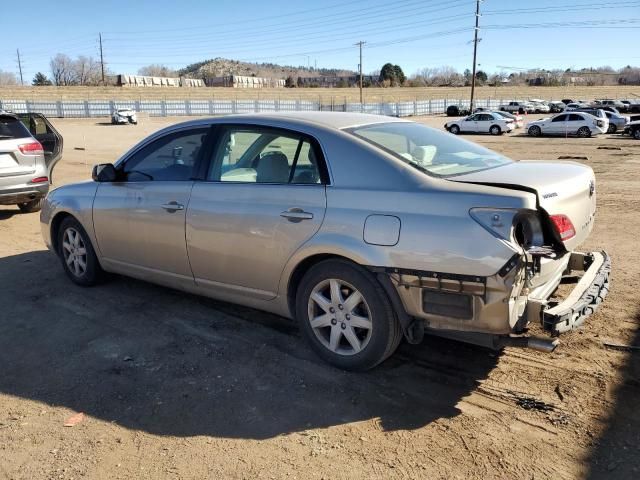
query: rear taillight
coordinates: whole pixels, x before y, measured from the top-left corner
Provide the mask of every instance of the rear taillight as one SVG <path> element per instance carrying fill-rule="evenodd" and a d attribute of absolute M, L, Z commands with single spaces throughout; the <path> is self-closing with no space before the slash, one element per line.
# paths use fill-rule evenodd
<path fill-rule="evenodd" d="M 553 223 L 555 228 L 559 235 L 562 241 L 567 240 L 575 236 L 576 232 L 574 227 L 570 219 L 565 215 L 559 214 L 561 215 L 551 215 L 550 218 Z"/>
<path fill-rule="evenodd" d="M 34 141 L 29 143 L 19 145 L 18 147 L 22 154 L 31 155 L 43 154 L 44 152 L 42 145 L 38 141 Z"/>
<path fill-rule="evenodd" d="M 48 177 L 44 176 L 45 177 L 37 177 L 31 180 L 30 183 L 41 183 L 48 182 Z"/>

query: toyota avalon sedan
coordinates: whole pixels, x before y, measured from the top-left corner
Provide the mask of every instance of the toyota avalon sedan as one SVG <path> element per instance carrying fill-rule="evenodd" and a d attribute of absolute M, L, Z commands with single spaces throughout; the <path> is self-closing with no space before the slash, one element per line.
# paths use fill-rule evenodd
<path fill-rule="evenodd" d="M 92 181 L 62 186 L 49 193 L 40 217 L 45 244 L 58 256 L 68 277 L 80 286 L 97 284 L 109 271 L 295 318 L 312 349 L 322 358 L 340 368 L 358 370 L 370 369 L 392 354 L 402 339 L 419 344 L 425 332 L 493 348 L 519 346 L 551 351 L 557 344 L 556 336 L 580 326 L 608 293 L 610 261 L 606 252 L 580 252 L 576 250 L 593 229 L 596 201 L 596 183 L 592 169 L 580 163 L 513 160 L 452 135 L 403 119 L 359 114 L 310 112 L 239 115 L 190 121 L 169 127 L 150 135 L 115 162 L 95 166 Z M 570 277 L 573 291 L 564 299 L 553 296 L 559 284 Z M 535 324 L 549 336 L 531 336 L 528 329 Z"/>

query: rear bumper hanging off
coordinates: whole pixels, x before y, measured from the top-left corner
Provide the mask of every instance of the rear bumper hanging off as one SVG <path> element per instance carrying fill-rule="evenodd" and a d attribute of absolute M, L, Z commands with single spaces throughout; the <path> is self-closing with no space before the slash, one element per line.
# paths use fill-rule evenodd
<path fill-rule="evenodd" d="M 543 328 L 554 336 L 578 328 L 598 307 L 609 293 L 609 279 L 611 268 L 611 261 L 609 255 L 604 251 L 585 254 L 576 252 L 572 253 L 569 263 L 569 268 L 575 271 L 583 270 L 585 272 L 571 293 L 561 303 L 542 309 L 541 318 Z"/>

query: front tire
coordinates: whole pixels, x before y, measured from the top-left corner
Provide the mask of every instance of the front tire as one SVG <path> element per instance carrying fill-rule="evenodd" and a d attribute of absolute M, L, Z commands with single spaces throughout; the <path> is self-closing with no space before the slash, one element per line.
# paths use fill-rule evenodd
<path fill-rule="evenodd" d="M 104 273 L 100 265 L 88 235 L 80 223 L 74 217 L 68 217 L 63 220 L 57 233 L 57 239 L 58 253 L 67 276 L 75 283 L 81 286 L 92 286 L 100 282 L 103 277 Z"/>
<path fill-rule="evenodd" d="M 45 196 L 37 199 L 26 202 L 20 203 L 17 205 L 22 213 L 34 213 L 40 211 L 44 202 Z"/>
<path fill-rule="evenodd" d="M 640 128 L 636 128 L 632 133 L 633 138 L 637 140 L 640 140 Z"/>
<path fill-rule="evenodd" d="M 458 135 L 460 132 L 460 128 L 456 125 L 454 125 L 450 127 L 449 132 L 455 135 Z"/>
<path fill-rule="evenodd" d="M 362 371 L 370 369 L 382 362 L 395 351 L 402 338 L 402 331 L 388 296 L 382 287 L 370 273 L 359 266 L 343 260 L 327 260 L 314 265 L 303 278 L 298 288 L 296 298 L 296 316 L 303 334 L 313 349 L 322 359 L 339 368 L 347 370 Z"/>
<path fill-rule="evenodd" d="M 589 128 L 585 126 L 578 128 L 577 134 L 578 136 L 583 138 L 587 138 L 591 136 L 591 132 Z"/>

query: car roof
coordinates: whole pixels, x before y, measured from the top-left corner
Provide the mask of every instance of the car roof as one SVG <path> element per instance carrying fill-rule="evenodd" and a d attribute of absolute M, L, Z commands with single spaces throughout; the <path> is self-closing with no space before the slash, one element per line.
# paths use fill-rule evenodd
<path fill-rule="evenodd" d="M 200 125 L 214 123 L 233 123 L 237 121 L 241 123 L 249 123 L 253 120 L 261 124 L 269 123 L 271 121 L 280 125 L 284 122 L 292 126 L 297 125 L 305 126 L 312 125 L 338 130 L 364 125 L 398 122 L 410 123 L 410 120 L 380 115 L 358 113 L 330 112 L 308 111 L 310 112 L 282 112 L 260 113 L 235 114 L 190 121 L 181 123 L 180 125 Z"/>

